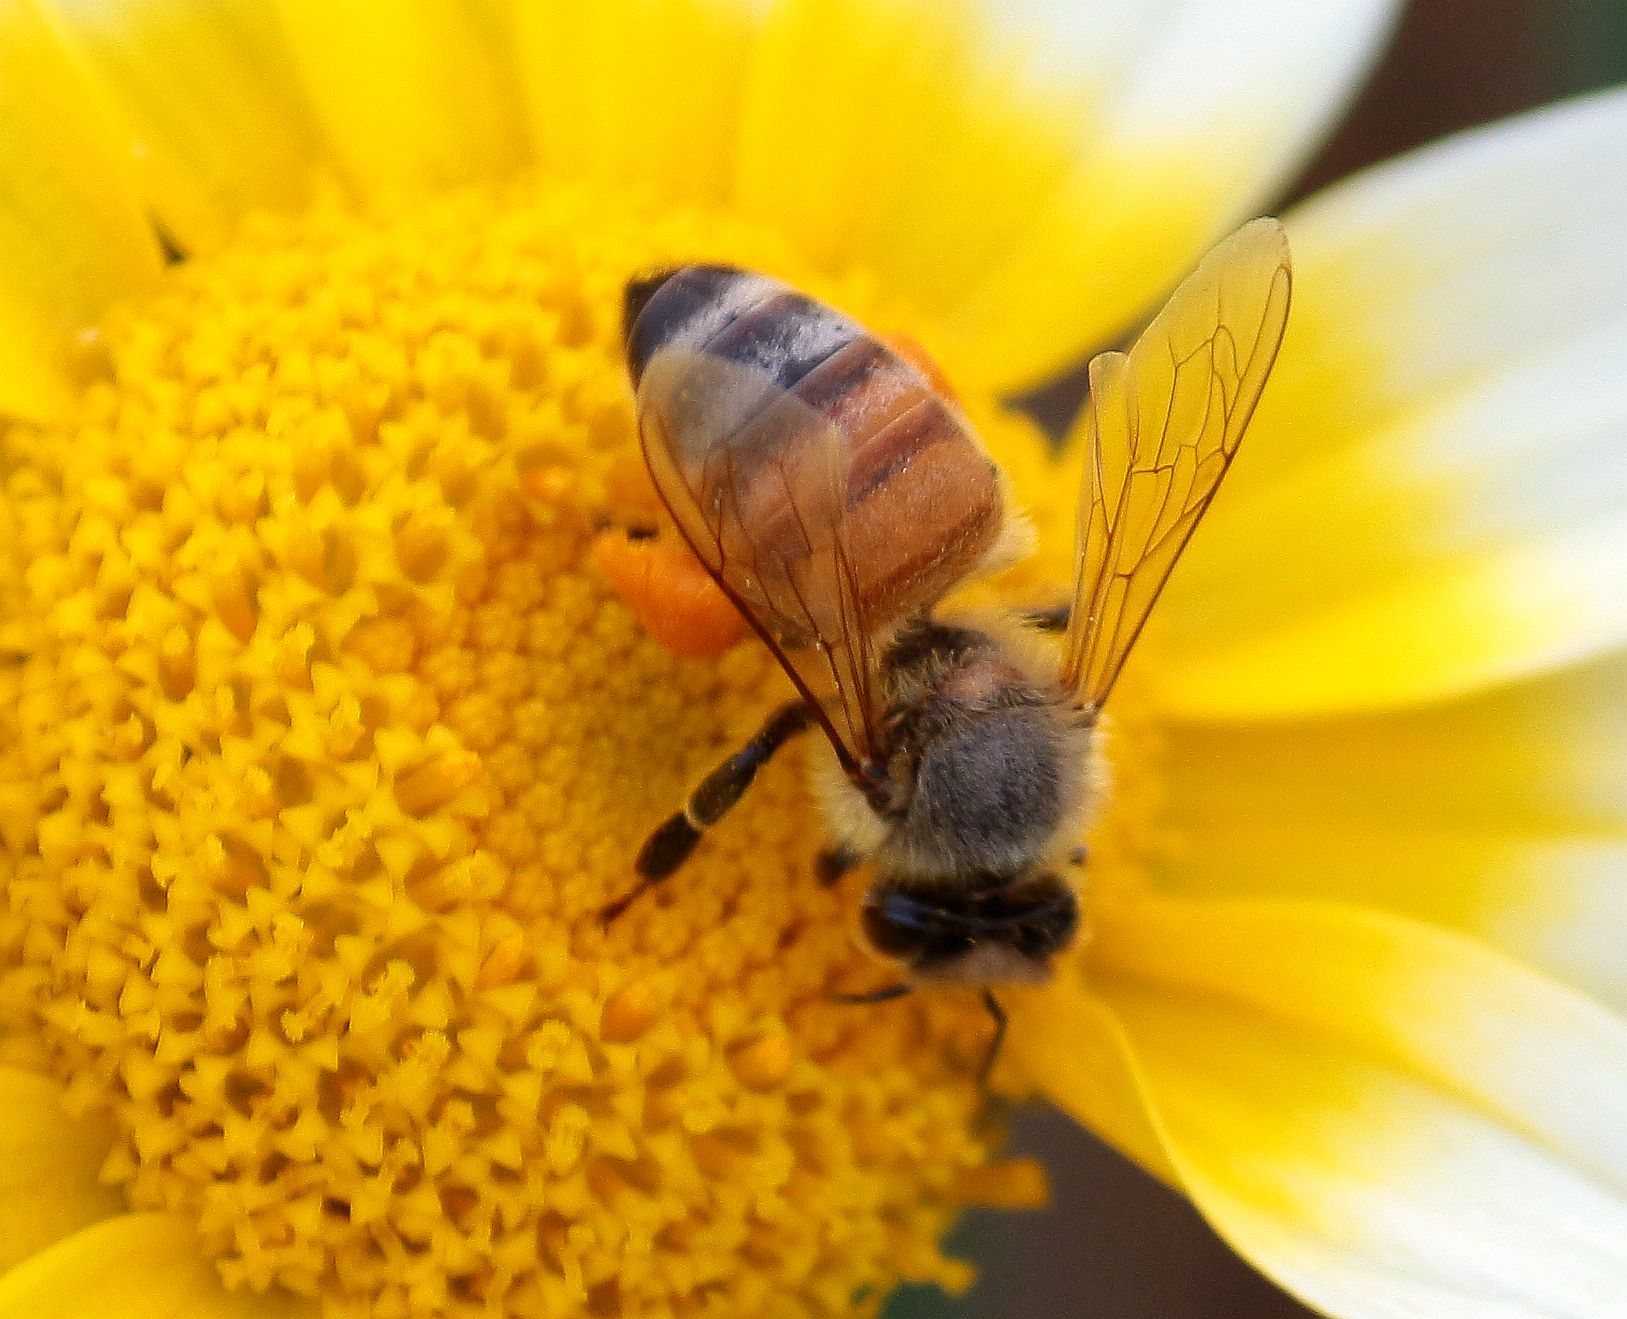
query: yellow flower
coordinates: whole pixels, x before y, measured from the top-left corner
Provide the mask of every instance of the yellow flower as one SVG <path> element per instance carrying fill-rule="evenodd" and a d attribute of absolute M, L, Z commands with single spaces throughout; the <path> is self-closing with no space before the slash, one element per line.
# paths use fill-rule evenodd
<path fill-rule="evenodd" d="M 1067 582 L 1077 443 L 1056 471 L 1034 429 L 997 401 L 1132 324 L 1214 236 L 1281 186 L 1359 73 L 1390 16 L 1381 0 L 1324 4 L 1004 5 L 986 15 L 903 0 L 617 0 L 592 6 L 488 0 L 60 0 L 55 11 L 6 0 L 0 22 L 0 411 L 0 847 L 0 1315 L 834 1315 L 873 1309 L 898 1278 L 968 1280 L 934 1245 L 961 1204 L 1031 1202 L 1037 1170 L 997 1163 L 973 1078 L 987 1028 L 975 1004 L 948 992 L 866 1010 L 829 1002 L 874 974 L 851 929 L 861 878 L 829 893 L 809 873 L 819 834 L 796 755 L 774 765 L 681 875 L 605 933 L 596 919 L 646 832 L 784 691 L 755 646 L 710 665 L 677 660 L 643 635 L 590 562 L 632 431 L 615 334 L 625 275 L 660 259 L 726 258 L 777 273 L 931 347 L 1037 520 L 1040 551 L 995 588 L 1027 604 Z M 1086 941 L 1049 987 L 1017 997 L 1000 1086 L 1055 1101 L 1191 1197 L 1242 1253 L 1322 1310 L 1342 1316 L 1612 1316 L 1627 1284 L 1627 980 L 1620 955 L 1627 754 L 1627 264 L 1617 194 L 1627 163 L 1627 98 L 1617 94 L 1467 137 L 1348 184 L 1289 216 L 1299 291 L 1288 343 L 1242 457 L 1114 700 L 1113 799 L 1091 836 Z"/>

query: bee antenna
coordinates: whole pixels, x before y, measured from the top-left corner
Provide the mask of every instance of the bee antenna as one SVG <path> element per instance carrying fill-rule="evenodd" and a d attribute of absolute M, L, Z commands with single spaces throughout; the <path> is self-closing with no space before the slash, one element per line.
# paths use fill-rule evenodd
<path fill-rule="evenodd" d="M 988 1082 L 1004 1042 L 1008 1024 L 1008 1016 L 989 988 L 983 988 L 981 995 L 982 1001 L 995 1024 L 994 1033 L 979 1069 L 978 1078 L 980 1089 L 988 1090 Z"/>
<path fill-rule="evenodd" d="M 837 993 L 832 995 L 832 1000 L 838 1003 L 850 1005 L 861 1005 L 885 1003 L 905 996 L 913 991 L 914 986 L 907 983 L 894 983 L 867 991 L 852 993 Z"/>

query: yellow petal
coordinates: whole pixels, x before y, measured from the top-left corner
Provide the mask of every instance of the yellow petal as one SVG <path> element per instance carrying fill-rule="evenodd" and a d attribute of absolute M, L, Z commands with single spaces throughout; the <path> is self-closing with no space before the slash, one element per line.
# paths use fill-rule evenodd
<path fill-rule="evenodd" d="M 11 1068 L 0 1068 L 0 1273 L 52 1243 L 123 1209 L 117 1191 L 98 1183 L 97 1174 L 111 1144 L 111 1134 L 102 1122 L 71 1118 L 62 1108 L 60 1089 L 44 1077 Z"/>
<path fill-rule="evenodd" d="M 1078 89 L 1086 95 L 1087 115 L 1075 160 L 1046 186 L 1004 193 L 1007 180 L 991 179 L 987 192 L 974 174 L 953 180 L 939 194 L 918 193 L 915 206 L 960 216 L 986 206 L 1020 221 L 972 272 L 978 278 L 954 307 L 964 332 L 978 344 L 991 378 L 1008 385 L 1027 384 L 1122 333 L 1189 270 L 1203 250 L 1242 219 L 1266 209 L 1332 125 L 1377 53 L 1401 6 L 1388 0 L 1349 0 L 1310 6 L 1287 0 L 1239 5 L 1233 0 L 1188 0 L 1161 6 L 1082 5 L 1068 0 L 1026 0 L 992 6 L 998 24 L 1033 46 L 1044 82 Z M 868 128 L 861 113 L 855 141 L 863 142 Z"/>
<path fill-rule="evenodd" d="M 238 1319 L 314 1319 L 316 1306 L 280 1292 L 260 1295 L 244 1290 L 228 1292 L 205 1255 L 193 1229 L 180 1217 L 156 1214 L 126 1214 L 87 1228 L 34 1256 L 0 1278 L 0 1319 Z"/>
<path fill-rule="evenodd" d="M 997 1080 L 1017 1092 L 1036 1087 L 1066 1109 L 1069 1115 L 1151 1173 L 1174 1186 L 1180 1183 L 1129 1057 L 1129 1046 L 1120 1024 L 1108 1008 L 1078 980 L 1075 967 L 1059 967 L 1056 982 L 1039 991 L 1010 989 L 1006 993 L 1010 1022 Z"/>
<path fill-rule="evenodd" d="M 1318 571 L 1338 553 L 1337 546 L 1285 544 L 1259 562 L 1294 565 L 1281 573 L 1308 585 L 1323 575 L 1321 603 L 1303 610 L 1284 606 L 1277 624 L 1193 656 L 1168 658 L 1159 668 L 1169 679 L 1159 692 L 1166 710 L 1181 717 L 1233 718 L 1382 709 L 1464 694 L 1587 659 L 1627 640 L 1627 519 L 1621 512 L 1501 547 L 1441 556 L 1440 561 L 1356 585 Z"/>
<path fill-rule="evenodd" d="M 242 213 L 254 208 L 296 210 L 308 201 L 314 175 L 324 162 L 319 137 L 274 14 L 261 0 L 178 0 L 55 0 L 73 42 L 106 83 L 139 138 L 137 177 L 164 229 L 188 252 L 218 248 Z"/>
<path fill-rule="evenodd" d="M 558 176 L 595 178 L 634 186 L 675 201 L 716 205 L 728 197 L 732 182 L 742 90 L 757 27 L 742 3 L 717 4 L 699 0 L 616 0 L 588 5 L 542 0 L 515 9 L 515 45 L 534 151 L 543 168 Z"/>
<path fill-rule="evenodd" d="M 160 270 L 162 256 L 132 180 L 128 132 L 93 93 L 84 72 L 71 62 L 58 30 L 31 0 L 18 0 L 0 7 L 0 189 L 0 248 L 7 256 L 0 277 L 0 412 L 39 419 L 61 412 L 87 368 L 84 334 L 95 326 L 110 303 L 143 290 Z"/>
<path fill-rule="evenodd" d="M 1619 181 L 1627 167 L 1627 94 L 1615 92 L 1459 138 L 1347 184 L 1288 220 L 1295 250 L 1296 304 L 1277 369 L 1231 478 L 1160 607 L 1159 631 L 1168 652 L 1156 673 L 1165 705 L 1189 718 L 1237 719 L 1341 712 L 1436 700 L 1572 662 L 1627 640 L 1627 468 L 1619 438 L 1627 421 L 1627 263 L 1622 262 Z"/>
<path fill-rule="evenodd" d="M 374 195 L 397 196 L 501 175 L 515 168 L 525 155 L 518 94 L 506 48 L 510 39 L 500 0 L 274 0 L 317 118 L 345 169 L 361 188 Z"/>
<path fill-rule="evenodd" d="M 1317 897 L 1375 905 L 1475 935 L 1627 1011 L 1627 960 L 1620 954 L 1627 913 L 1627 658 L 1620 652 L 1592 665 L 1442 705 L 1383 716 L 1171 728 L 1166 745 L 1168 825 L 1179 846 L 1159 876 L 1173 891 L 1200 896 Z"/>
<path fill-rule="evenodd" d="M 1426 1315 L 1433 1319 L 1603 1319 L 1617 1315 L 1627 1266 L 1627 1021 L 1469 941 L 1354 908 L 1236 903 L 1151 903 L 1104 912 L 1095 931 L 1096 990 L 1123 1026 L 1131 1069 L 1185 1190 L 1227 1239 L 1258 1266 L 1321 1311 L 1347 1319 Z"/>

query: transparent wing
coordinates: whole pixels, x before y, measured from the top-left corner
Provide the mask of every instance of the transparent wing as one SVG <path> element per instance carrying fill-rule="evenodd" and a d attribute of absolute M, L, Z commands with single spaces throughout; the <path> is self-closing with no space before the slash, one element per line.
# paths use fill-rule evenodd
<path fill-rule="evenodd" d="M 1282 340 L 1290 301 L 1290 262 L 1286 235 L 1277 220 L 1261 219 L 1247 224 L 1211 251 L 1179 287 L 1128 353 L 1106 352 L 1090 362 L 1090 401 L 1086 422 L 1092 445 L 1079 503 L 1075 589 L 1062 678 L 1093 707 L 1105 701 L 1189 537 L 1214 497 L 1255 409 Z"/>
<path fill-rule="evenodd" d="M 645 456 L 658 491 L 695 554 L 771 649 L 819 717 L 847 771 L 856 775 L 877 749 L 876 657 L 853 566 L 847 523 L 849 452 L 845 438 L 827 419 L 758 371 L 696 352 L 666 349 L 652 357 L 639 384 L 639 424 Z"/>

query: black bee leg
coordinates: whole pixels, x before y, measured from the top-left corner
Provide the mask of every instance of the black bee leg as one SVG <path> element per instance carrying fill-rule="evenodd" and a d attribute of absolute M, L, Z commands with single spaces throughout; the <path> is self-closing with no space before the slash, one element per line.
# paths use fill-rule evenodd
<path fill-rule="evenodd" d="M 809 726 L 813 715 L 802 702 L 791 702 L 774 712 L 748 744 L 711 772 L 691 794 L 684 809 L 668 818 L 649 835 L 634 864 L 640 880 L 628 893 L 603 907 L 599 916 L 607 926 L 639 896 L 674 873 L 688 859 L 706 829 L 717 823 L 739 801 L 761 767 L 792 737 Z"/>
<path fill-rule="evenodd" d="M 858 853 L 847 847 L 833 847 L 821 851 L 815 860 L 814 871 L 816 877 L 822 885 L 829 887 L 834 885 L 864 859 Z"/>
<path fill-rule="evenodd" d="M 989 989 L 985 988 L 982 992 L 982 1000 L 995 1024 L 994 1033 L 978 1072 L 979 1087 L 985 1089 L 1004 1042 L 1008 1023 L 1007 1014 Z"/>
<path fill-rule="evenodd" d="M 850 1005 L 876 1004 L 891 1001 L 911 993 L 915 987 L 906 983 L 895 983 L 859 993 L 838 993 L 831 996 L 834 1002 Z"/>
<path fill-rule="evenodd" d="M 1070 624 L 1072 608 L 1069 603 L 1050 607 L 1025 611 L 1023 618 L 1027 624 L 1041 631 L 1059 632 L 1067 630 Z"/>

